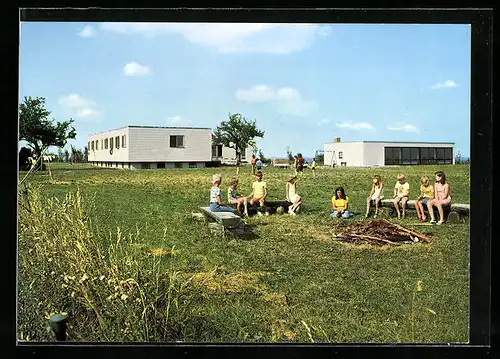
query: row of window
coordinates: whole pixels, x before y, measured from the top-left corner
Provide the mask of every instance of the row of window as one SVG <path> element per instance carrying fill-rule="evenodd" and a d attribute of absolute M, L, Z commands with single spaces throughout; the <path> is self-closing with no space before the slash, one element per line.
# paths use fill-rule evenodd
<path fill-rule="evenodd" d="M 120 147 L 120 136 L 114 136 L 116 137 L 112 137 L 98 140 L 89 141 L 88 144 L 88 149 L 93 151 L 101 149 L 101 150 L 108 149 L 113 149 L 114 146 L 117 149 L 121 148 Z M 126 135 L 122 135 L 121 138 L 121 146 L 122 148 L 126 148 Z"/>
<path fill-rule="evenodd" d="M 125 168 L 131 168 L 131 164 L 129 163 L 109 162 L 105 162 L 101 164 L 103 165 L 101 166 L 106 167 L 113 168 L 111 167 L 120 168 L 118 167 Z M 141 169 L 150 169 L 151 167 L 151 163 L 141 163 Z M 159 162 L 158 161 L 157 166 L 158 169 L 162 169 L 166 168 L 165 166 L 165 162 Z M 175 162 L 174 165 L 175 168 L 183 168 L 183 163 L 179 162 Z M 196 162 L 189 162 L 189 168 L 197 168 L 198 166 Z"/>
<path fill-rule="evenodd" d="M 407 147 L 385 147 L 385 165 L 404 165 L 427 164 L 453 164 L 453 148 L 451 147 Z"/>

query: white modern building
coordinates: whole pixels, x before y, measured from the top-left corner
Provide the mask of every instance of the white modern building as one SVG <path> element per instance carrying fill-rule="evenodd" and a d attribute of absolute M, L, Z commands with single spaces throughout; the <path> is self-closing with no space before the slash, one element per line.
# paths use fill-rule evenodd
<path fill-rule="evenodd" d="M 164 168 L 201 168 L 214 161 L 228 162 L 236 157 L 234 149 L 212 145 L 212 133 L 211 128 L 176 127 L 132 126 L 126 126 L 120 128 L 88 136 L 88 162 L 101 167 L 125 168 L 129 169 Z M 250 147 L 243 156 L 247 162 L 252 154 Z"/>
<path fill-rule="evenodd" d="M 340 138 L 335 138 L 333 143 L 324 143 L 324 164 L 328 166 L 338 165 L 342 166 L 363 167 L 395 165 L 441 164 L 455 164 L 455 144 L 450 142 L 395 142 L 373 141 L 341 142 Z"/>

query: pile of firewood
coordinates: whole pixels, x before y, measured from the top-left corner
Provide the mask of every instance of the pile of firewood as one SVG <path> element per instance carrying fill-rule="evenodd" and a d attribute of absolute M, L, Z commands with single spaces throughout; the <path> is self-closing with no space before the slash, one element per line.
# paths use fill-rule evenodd
<path fill-rule="evenodd" d="M 425 235 L 408 229 L 383 219 L 382 220 L 366 221 L 349 224 L 347 225 L 341 222 L 331 230 L 332 235 L 338 240 L 344 241 L 356 244 L 391 245 L 399 245 L 404 243 L 429 242 L 431 239 Z"/>

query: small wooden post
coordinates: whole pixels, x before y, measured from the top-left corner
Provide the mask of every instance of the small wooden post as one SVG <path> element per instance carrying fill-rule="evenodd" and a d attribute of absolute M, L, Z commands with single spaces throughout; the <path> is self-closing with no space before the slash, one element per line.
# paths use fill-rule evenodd
<path fill-rule="evenodd" d="M 67 317 L 64 315 L 58 314 L 54 314 L 50 319 L 50 325 L 52 329 L 55 334 L 57 342 L 58 341 L 66 341 L 66 337 Z"/>

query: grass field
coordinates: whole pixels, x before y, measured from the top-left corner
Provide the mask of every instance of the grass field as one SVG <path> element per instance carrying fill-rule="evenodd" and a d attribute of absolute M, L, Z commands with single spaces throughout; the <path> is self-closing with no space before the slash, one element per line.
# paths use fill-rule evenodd
<path fill-rule="evenodd" d="M 45 222 L 30 222 L 36 214 L 20 210 L 19 281 L 19 340 L 50 340 L 51 336 L 45 331 L 46 315 L 56 311 L 68 312 L 70 319 L 69 336 L 76 340 L 169 340 L 193 342 L 395 342 L 400 343 L 467 342 L 469 314 L 469 222 L 438 226 L 412 226 L 417 222 L 414 210 L 405 220 L 390 219 L 395 222 L 433 236 L 432 243 L 386 247 L 357 246 L 336 241 L 328 231 L 339 219 L 330 218 L 332 193 L 336 186 L 343 185 L 350 200 L 351 210 L 358 214 L 346 221 L 364 220 L 366 200 L 374 173 L 379 173 L 386 187 L 384 193 L 386 198 L 391 196 L 397 173 L 404 172 L 411 187 L 410 199 L 417 197 L 420 175 L 442 170 L 446 173 L 454 203 L 469 203 L 469 166 L 460 165 L 392 167 L 375 169 L 363 168 L 318 169 L 316 181 L 307 169 L 297 183 L 298 192 L 303 198 L 303 211 L 297 216 L 278 215 L 248 218 L 248 222 L 258 230 L 260 237 L 250 240 L 216 236 L 210 233 L 206 223 L 191 220 L 191 212 L 208 203 L 212 173 L 222 172 L 224 195 L 235 169 L 228 167 L 219 169 L 121 170 L 93 168 L 86 165 L 52 164 L 52 184 L 47 173 L 37 174 L 29 180 L 30 186 L 41 190 L 40 204 L 53 197 L 54 216 L 45 211 Z M 84 283 L 97 281 L 99 261 L 83 265 L 96 276 L 78 284 L 71 292 L 64 285 L 62 271 L 77 267 L 74 262 L 91 260 L 85 248 L 73 247 L 73 236 L 78 236 L 85 246 L 85 238 L 94 238 L 101 242 L 93 244 L 107 253 L 101 264 L 117 278 L 125 272 L 140 284 L 144 277 L 168 275 L 170 285 L 163 290 L 160 278 L 156 282 L 156 299 L 167 292 L 166 308 L 147 307 L 144 302 L 140 285 L 126 297 L 100 295 L 98 285 L 84 287 Z M 285 185 L 289 170 L 264 168 L 270 201 L 285 199 Z M 63 206 L 67 193 L 78 191 L 89 206 L 88 212 Z M 127 244 L 126 263 L 113 269 L 112 252 L 118 253 L 117 228 Z M 240 170 L 240 194 L 250 194 L 253 177 L 248 166 Z M 169 335 L 157 335 L 152 321 L 162 312 L 164 334 L 169 327 Z M 60 236 L 57 242 L 44 253 L 51 236 Z M 103 309 L 98 304 L 107 300 L 117 303 Z M 91 226 L 86 230 L 85 220 L 77 216 L 91 218 Z M 147 317 L 148 310 L 154 310 L 155 316 Z M 130 319 L 120 320 L 120 312 Z M 174 291 L 174 282 L 181 283 Z"/>

